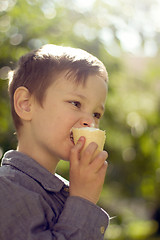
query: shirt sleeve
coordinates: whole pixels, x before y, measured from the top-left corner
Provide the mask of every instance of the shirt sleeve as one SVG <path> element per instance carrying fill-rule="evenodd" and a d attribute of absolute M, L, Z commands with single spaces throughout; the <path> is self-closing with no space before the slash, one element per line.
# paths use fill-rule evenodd
<path fill-rule="evenodd" d="M 66 201 L 64 209 L 61 215 L 57 224 L 55 224 L 54 229 L 56 232 L 56 236 L 60 235 L 58 234 L 62 232 L 65 237 L 64 239 L 75 240 L 86 240 L 90 239 L 95 240 L 101 240 L 104 238 L 104 234 L 107 227 L 109 223 L 109 217 L 107 213 L 102 209 L 98 206 L 85 199 L 79 197 L 73 196 L 72 197 L 68 197 L 67 201 Z"/>
<path fill-rule="evenodd" d="M 57 221 L 55 221 L 54 216 L 54 208 L 52 211 L 50 207 L 43 197 L 24 188 L 13 183 L 12 184 L 6 179 L 1 179 L 0 184 L 0 240 L 23 240 L 21 239 L 29 240 L 86 240 L 90 239 L 95 240 L 103 240 L 104 232 L 108 224 L 108 215 L 97 206 L 86 200 L 78 197 L 68 197 L 63 210 Z"/>

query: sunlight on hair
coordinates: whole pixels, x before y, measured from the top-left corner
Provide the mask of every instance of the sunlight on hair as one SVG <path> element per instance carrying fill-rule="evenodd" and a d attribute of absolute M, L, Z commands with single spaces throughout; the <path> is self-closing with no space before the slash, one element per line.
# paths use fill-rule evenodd
<path fill-rule="evenodd" d="M 13 78 L 14 73 L 15 72 L 11 70 L 11 71 L 8 72 L 9 85 L 10 85 Z"/>
<path fill-rule="evenodd" d="M 47 44 L 45 45 L 38 51 L 38 55 L 41 56 L 45 55 L 43 54 L 49 55 L 53 55 L 58 57 L 64 55 L 62 54 L 67 55 L 71 57 L 75 57 L 74 58 L 75 61 L 85 58 L 87 58 L 89 61 L 90 57 L 93 61 L 93 57 L 94 57 L 96 61 L 100 61 L 94 56 L 93 56 L 89 53 L 84 50 L 77 48 L 67 47 L 63 46 L 59 46 L 51 44 Z"/>

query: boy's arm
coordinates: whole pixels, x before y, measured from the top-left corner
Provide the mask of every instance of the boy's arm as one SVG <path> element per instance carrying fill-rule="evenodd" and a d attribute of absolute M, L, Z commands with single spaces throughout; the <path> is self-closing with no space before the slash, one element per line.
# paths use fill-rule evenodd
<path fill-rule="evenodd" d="M 91 162 L 91 157 L 96 148 L 96 144 L 91 144 L 86 153 L 86 150 L 80 160 L 79 155 L 84 143 L 84 139 L 81 139 L 77 145 L 75 145 L 71 153 L 70 160 L 71 165 L 70 170 L 70 195 L 66 201 L 61 215 L 57 218 L 55 208 L 51 209 L 51 207 L 40 194 L 28 190 L 4 177 L 0 181 L 0 240 L 16 240 L 21 239 L 40 240 L 86 240 L 90 239 L 95 240 L 103 240 L 105 230 L 109 222 L 109 217 L 102 209 L 95 204 L 98 201 L 104 180 L 106 169 L 107 167 L 105 161 L 106 157 L 106 153 L 101 154 Z"/>
<path fill-rule="evenodd" d="M 58 238 L 62 233 L 65 238 L 63 239 L 70 240 L 103 240 L 105 231 L 109 223 L 109 217 L 107 213 L 99 207 L 91 202 L 85 199 L 80 197 L 72 196 L 67 199 L 64 209 L 58 220 L 57 224 L 54 227 L 55 232 L 54 233 L 57 238 L 55 239 L 60 239 Z"/>
<path fill-rule="evenodd" d="M 74 196 L 70 196 L 65 203 L 64 208 L 58 220 L 56 214 L 56 209 L 51 209 L 51 207 L 45 200 L 42 196 L 38 194 L 28 190 L 4 177 L 0 179 L 0 240 L 17 240 L 21 239 L 32 240 L 86 240 L 90 239 L 95 240 L 102 240 L 104 235 L 104 231 L 108 224 L 108 217 L 106 213 L 102 211 L 99 207 L 87 200 L 83 198 Z"/>
<path fill-rule="evenodd" d="M 105 213 L 102 212 L 100 208 L 88 201 L 78 197 L 69 197 L 66 202 L 63 210 L 58 220 L 54 211 L 40 195 L 29 191 L 11 183 L 8 179 L 1 179 L 0 184 L 0 189 L 1 193 L 0 200 L 0 240 L 19 240 L 23 239 L 28 240 L 86 240 L 90 239 L 95 240 L 103 240 L 104 231 L 108 223 L 108 219 Z"/>
<path fill-rule="evenodd" d="M 83 147 L 85 142 L 85 138 L 81 137 L 76 145 L 72 148 L 70 156 L 70 196 L 67 200 L 66 204 L 67 208 L 63 211 L 60 218 L 61 220 L 60 222 L 67 226 L 67 228 L 74 232 L 75 225 L 77 224 L 77 232 L 79 229 L 79 233 L 81 237 L 76 239 L 91 239 L 94 240 L 103 239 L 104 233 L 109 223 L 109 217 L 107 213 L 95 204 L 98 202 L 103 185 L 107 168 L 107 162 L 105 161 L 108 156 L 107 152 L 103 151 L 94 159 L 92 157 L 97 148 L 97 144 L 91 143 L 80 157 L 80 153 Z M 87 237 L 85 238 L 85 233 Z"/>

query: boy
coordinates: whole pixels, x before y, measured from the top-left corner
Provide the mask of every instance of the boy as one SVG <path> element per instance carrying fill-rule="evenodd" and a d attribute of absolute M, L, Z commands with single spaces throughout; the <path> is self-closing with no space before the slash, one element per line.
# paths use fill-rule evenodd
<path fill-rule="evenodd" d="M 72 127 L 98 127 L 99 121 L 103 114 L 107 91 L 107 73 L 103 64 L 96 58 L 82 50 L 48 44 L 37 50 L 31 52 L 20 59 L 18 66 L 10 78 L 9 87 L 12 115 L 16 130 L 18 139 L 18 143 L 17 150 L 11 150 L 4 155 L 0 169 L 0 239 L 3 240 L 77 240 L 94 240 L 103 239 L 105 230 L 108 226 L 109 220 L 108 214 L 96 205 L 99 198 L 104 180 L 107 167 L 106 159 L 107 157 L 107 152 L 103 151 L 93 160 L 92 157 L 97 148 L 97 144 L 93 142 L 87 148 L 80 157 L 80 153 L 83 148 L 85 142 L 85 138 L 81 137 L 76 145 L 72 141 Z M 60 159 L 70 162 L 70 184 L 55 173 L 56 167 Z"/>

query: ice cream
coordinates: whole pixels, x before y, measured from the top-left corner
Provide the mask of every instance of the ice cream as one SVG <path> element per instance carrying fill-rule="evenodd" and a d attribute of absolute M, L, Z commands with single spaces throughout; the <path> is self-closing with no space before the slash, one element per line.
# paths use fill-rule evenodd
<path fill-rule="evenodd" d="M 74 142 L 76 144 L 80 137 L 83 136 L 84 136 L 86 140 L 82 152 L 81 150 L 81 154 L 91 142 L 96 142 L 98 145 L 98 147 L 93 157 L 95 157 L 99 152 L 103 151 L 103 149 L 106 137 L 105 131 L 101 130 L 97 128 L 84 127 L 82 128 L 74 128 L 72 129 Z"/>

